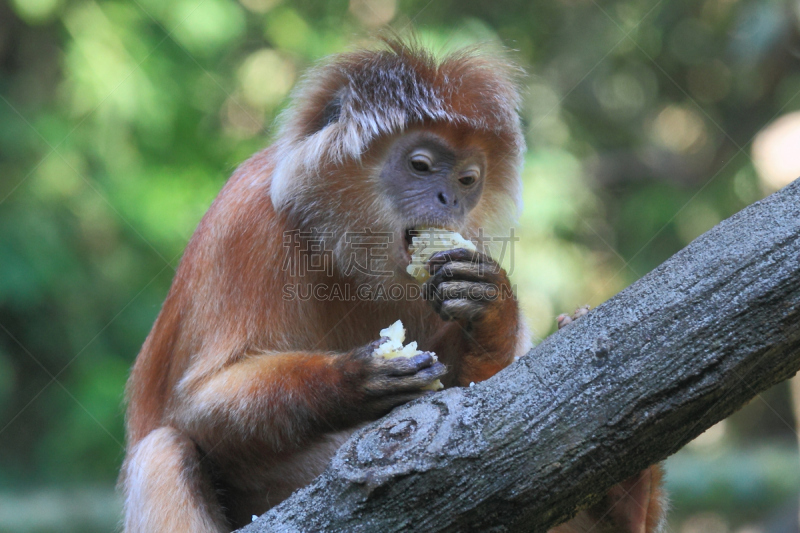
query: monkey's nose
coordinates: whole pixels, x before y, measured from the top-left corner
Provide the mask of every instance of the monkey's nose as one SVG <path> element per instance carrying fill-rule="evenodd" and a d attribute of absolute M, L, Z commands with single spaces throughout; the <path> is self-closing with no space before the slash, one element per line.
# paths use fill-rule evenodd
<path fill-rule="evenodd" d="M 456 196 L 448 193 L 444 191 L 440 191 L 437 196 L 438 201 L 443 205 L 453 207 L 458 207 L 458 200 Z"/>

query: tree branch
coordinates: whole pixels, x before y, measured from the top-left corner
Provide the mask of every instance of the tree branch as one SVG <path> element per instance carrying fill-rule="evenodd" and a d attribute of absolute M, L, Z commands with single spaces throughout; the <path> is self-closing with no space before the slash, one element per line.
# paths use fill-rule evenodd
<path fill-rule="evenodd" d="M 329 467 L 318 479 L 241 531 L 407 531 L 451 531 L 474 530 L 542 532 L 572 516 L 580 508 L 594 502 L 614 484 L 667 457 L 715 423 L 733 413 L 760 392 L 793 375 L 800 365 L 800 186 L 800 179 L 781 191 L 753 205 L 718 225 L 626 290 L 545 341 L 520 360 L 491 379 L 470 388 L 453 388 L 403 406 L 357 432 L 335 455 Z"/>

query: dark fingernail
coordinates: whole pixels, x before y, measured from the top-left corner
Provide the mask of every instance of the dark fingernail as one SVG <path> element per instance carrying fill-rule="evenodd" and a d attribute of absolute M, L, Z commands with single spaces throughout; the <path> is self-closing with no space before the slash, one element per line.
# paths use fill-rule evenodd
<path fill-rule="evenodd" d="M 413 361 L 414 365 L 419 365 L 424 363 L 430 360 L 432 360 L 431 354 L 427 352 L 423 352 L 423 353 L 417 355 L 412 358 L 412 363 Z"/>

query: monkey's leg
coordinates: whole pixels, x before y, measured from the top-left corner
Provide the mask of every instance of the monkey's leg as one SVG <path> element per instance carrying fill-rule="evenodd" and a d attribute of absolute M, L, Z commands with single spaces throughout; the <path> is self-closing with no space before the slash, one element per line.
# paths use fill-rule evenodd
<path fill-rule="evenodd" d="M 586 511 L 582 512 L 572 520 L 550 531 L 550 533 L 578 533 L 592 531 L 596 533 L 653 533 L 661 530 L 664 520 L 666 496 L 662 488 L 663 468 L 659 465 L 652 466 L 611 488 L 602 501 Z M 590 307 L 586 305 L 578 308 L 572 315 L 562 314 L 557 317 L 558 330 L 588 314 Z"/>
<path fill-rule="evenodd" d="M 212 488 L 212 483 L 202 468 L 197 447 L 187 436 L 170 427 L 163 427 L 153 431 L 135 446 L 124 466 L 124 480 L 125 504 L 124 533 L 182 532 L 191 533 L 219 533 L 229 530 Z"/>
<path fill-rule="evenodd" d="M 428 351 L 409 358 L 386 359 L 374 356 L 377 341 L 348 352 L 262 352 L 242 355 L 223 367 L 198 369 L 197 373 L 187 373 L 176 389 L 174 400 L 165 416 L 168 423 L 190 437 L 204 454 L 205 460 L 212 467 L 214 479 L 223 490 L 226 517 L 236 525 L 244 525 L 250 516 L 264 511 L 320 473 L 318 464 L 310 460 L 307 464 L 295 463 L 299 468 L 286 470 L 286 464 L 313 451 L 330 436 L 386 414 L 394 407 L 426 394 L 422 388 L 433 383 L 447 371 Z"/>
<path fill-rule="evenodd" d="M 588 509 L 580 512 L 571 520 L 552 529 L 547 533 L 656 533 L 663 531 L 666 506 L 666 497 L 661 488 L 663 472 L 659 465 L 654 465 L 610 489 L 602 501 Z"/>
<path fill-rule="evenodd" d="M 635 533 L 653 533 L 660 530 L 664 521 L 666 495 L 662 489 L 663 468 L 656 464 L 611 488 L 607 494 L 605 500 L 590 511 L 596 518 L 607 513 L 611 521 L 620 531 Z"/>

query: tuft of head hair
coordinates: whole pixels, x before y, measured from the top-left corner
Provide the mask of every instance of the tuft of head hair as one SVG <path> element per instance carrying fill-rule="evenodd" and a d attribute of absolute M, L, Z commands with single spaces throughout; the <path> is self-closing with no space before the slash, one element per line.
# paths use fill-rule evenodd
<path fill-rule="evenodd" d="M 518 112 L 520 100 L 515 81 L 522 71 L 508 60 L 495 54 L 489 55 L 477 46 L 460 50 L 439 60 L 431 53 L 418 45 L 397 39 L 384 39 L 382 47 L 372 50 L 360 50 L 334 56 L 309 71 L 293 93 L 293 102 L 283 116 L 276 152 L 278 163 L 272 178 L 271 195 L 277 210 L 286 207 L 295 192 L 309 186 L 303 181 L 320 174 L 326 166 L 358 161 L 376 139 L 401 132 L 412 126 L 439 123 L 447 123 L 472 130 L 491 139 L 495 153 L 490 154 L 497 164 L 495 171 L 518 175 L 524 143 Z"/>

